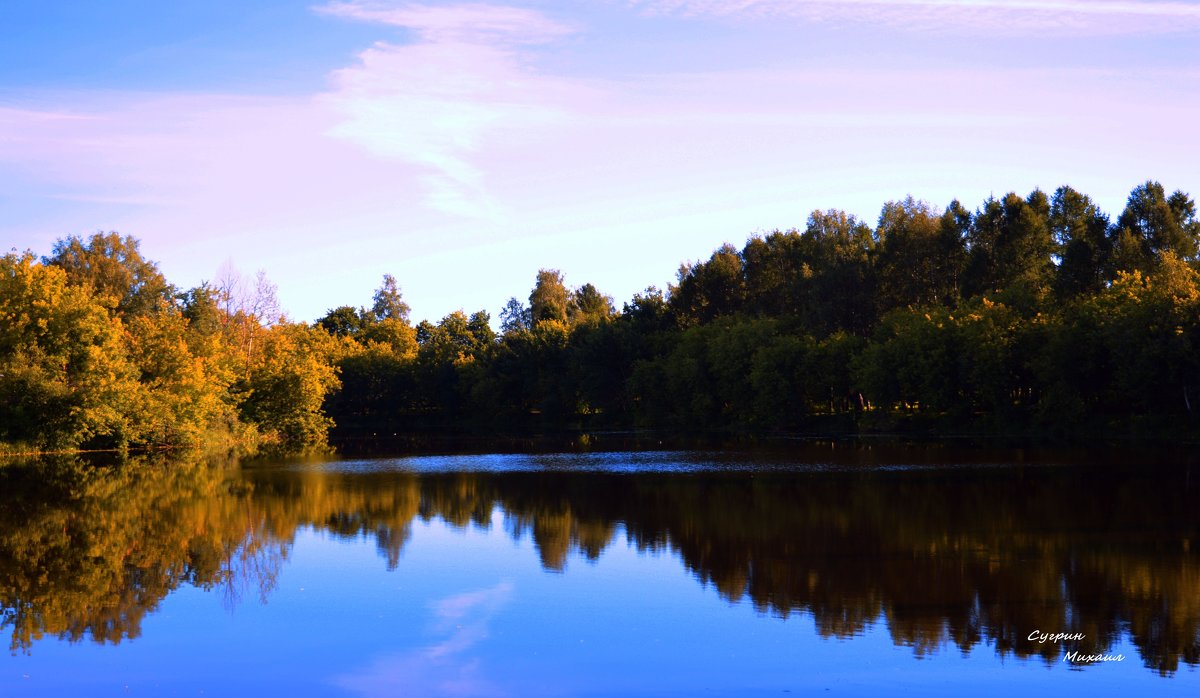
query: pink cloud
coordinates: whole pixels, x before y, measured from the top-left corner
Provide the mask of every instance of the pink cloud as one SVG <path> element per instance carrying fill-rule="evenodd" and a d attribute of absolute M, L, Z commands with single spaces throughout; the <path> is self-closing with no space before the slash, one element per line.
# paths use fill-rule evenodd
<path fill-rule="evenodd" d="M 985 32 L 989 34 L 1128 35 L 1149 32 L 1187 32 L 1200 27 L 1200 5 L 1182 2 L 1118 0 L 631 0 L 633 4 L 649 14 L 715 17 L 787 18 L 803 21 L 878 24 L 921 31 L 950 32 Z"/>
<path fill-rule="evenodd" d="M 343 118 L 329 133 L 355 144 L 375 156 L 405 161 L 425 168 L 424 183 L 429 204 L 442 212 L 495 220 L 503 217 L 503 206 L 488 194 L 486 173 L 474 163 L 478 153 L 497 141 L 513 142 L 527 139 L 530 134 L 566 121 L 568 107 L 580 91 L 577 85 L 536 71 L 518 47 L 546 42 L 570 33 L 574 29 L 528 9 L 479 5 L 436 7 L 416 5 L 388 6 L 354 1 L 321 7 L 323 13 L 415 29 L 418 41 L 404 44 L 380 42 L 359 54 L 357 64 L 333 72 L 331 90 L 319 99 Z"/>
<path fill-rule="evenodd" d="M 883 65 L 869 58 L 833 68 L 774 50 L 738 70 L 680 69 L 683 61 L 625 63 L 613 70 L 578 67 L 623 47 L 625 26 L 593 25 L 587 41 L 563 40 L 567 26 L 541 13 L 511 7 L 339 4 L 325 9 L 331 15 L 413 29 L 412 36 L 366 46 L 351 63 L 331 72 L 321 94 L 289 96 L 84 91 L 7 95 L 0 105 L 0 180 L 31 222 L 0 221 L 0 239 L 45 251 L 56 236 L 109 228 L 138 236 L 172 279 L 186 285 L 210 277 L 230 255 L 249 269 L 265 265 L 286 307 L 309 320 L 333 305 L 365 303 L 383 272 L 399 277 L 417 317 L 438 317 L 459 307 L 473 309 L 526 293 L 539 265 L 561 267 L 572 283 L 593 282 L 622 301 L 651 282 L 663 287 L 680 261 L 707 255 L 717 245 L 760 229 L 800 225 L 812 207 L 843 207 L 870 219 L 883 201 L 912 193 L 944 205 L 953 195 L 975 204 L 997 187 L 1024 189 L 1071 183 L 1118 211 L 1131 185 L 1148 177 L 1195 192 L 1196 144 L 1178 136 L 1200 117 L 1200 73 L 1188 66 L 1157 68 L 1146 62 L 1110 71 L 1054 66 L 1033 70 L 997 65 L 955 69 Z M 640 3 L 639 7 L 674 13 L 762 12 L 802 19 L 793 6 L 836 10 L 843 2 Z M 702 37 L 677 44 L 699 55 L 718 49 Z M 862 8 L 888 5 L 900 16 L 920 2 L 880 2 Z M 1122 26 L 1124 17 L 1092 13 L 1093 20 Z M 446 284 L 448 268 L 472 283 Z M 627 12 L 621 22 L 646 22 Z"/>
<path fill-rule="evenodd" d="M 24 224 L 9 218 L 0 222 L 0 236 L 46 253 L 54 237 L 112 229 L 136 236 L 174 282 L 189 285 L 212 278 L 221 262 L 231 256 L 252 267 L 263 266 L 281 285 L 281 294 L 291 309 L 304 286 L 286 280 L 285 268 L 306 269 L 309 276 L 321 268 L 316 262 L 335 241 L 376 238 L 395 231 L 396 209 L 408 209 L 407 221 L 416 223 L 422 210 L 418 170 L 407 163 L 377 162 L 352 145 L 328 135 L 341 118 L 309 96 L 288 97 L 122 92 L 41 93 L 19 108 L 0 108 L 0 180 L 29 207 L 47 211 L 42 220 Z M 338 238 L 331 230 L 347 230 Z"/>

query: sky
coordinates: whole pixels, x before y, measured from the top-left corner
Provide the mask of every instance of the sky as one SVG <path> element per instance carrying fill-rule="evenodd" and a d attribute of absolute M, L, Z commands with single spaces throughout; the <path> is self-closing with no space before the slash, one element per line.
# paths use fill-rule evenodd
<path fill-rule="evenodd" d="M 883 203 L 910 195 L 944 208 L 955 197 L 974 210 L 988 197 L 1072 185 L 1116 217 L 1133 187 L 1149 179 L 1200 196 L 1200 0 L 612 0 L 412 3 L 399 0 L 173 0 L 2 0 L 0 9 L 0 249 L 47 254 L 57 238 L 111 230 L 134 236 L 171 281 L 184 289 L 215 278 L 224 264 L 269 276 L 289 317 L 310 322 L 337 305 L 367 306 L 384 273 L 395 275 L 415 319 L 437 319 L 457 309 L 497 313 L 509 297 L 527 299 L 539 268 L 561 269 L 569 287 L 591 282 L 621 305 L 650 284 L 665 289 L 683 262 L 705 259 L 725 241 L 740 246 L 752 235 L 803 227 L 812 210 L 841 209 L 873 224 Z"/>

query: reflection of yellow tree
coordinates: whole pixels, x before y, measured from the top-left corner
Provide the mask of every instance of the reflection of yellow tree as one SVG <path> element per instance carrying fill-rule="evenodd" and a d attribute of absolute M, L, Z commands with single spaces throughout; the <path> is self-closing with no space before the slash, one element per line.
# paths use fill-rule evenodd
<path fill-rule="evenodd" d="M 227 605 L 237 604 L 249 591 L 264 600 L 273 588 L 299 526 L 315 526 L 343 536 L 374 535 L 391 568 L 397 564 L 420 500 L 415 478 L 380 486 L 370 477 L 265 472 L 250 480 L 227 467 L 199 464 L 136 461 L 105 467 L 86 465 L 76 460 L 57 460 L 26 466 L 10 465 L 0 470 L 0 490 L 6 499 L 0 513 L 0 625 L 12 630 L 11 649 L 27 649 L 44 634 L 113 643 L 140 635 L 141 619 L 182 582 L 220 591 Z"/>
<path fill-rule="evenodd" d="M 252 485 L 253 510 L 271 536 L 291 541 L 299 528 L 309 526 L 346 539 L 369 536 L 374 538 L 390 569 L 398 565 L 403 546 L 410 536 L 412 520 L 418 516 L 422 503 L 416 475 L 373 473 L 352 474 L 323 472 L 312 470 L 298 472 L 264 469 L 245 473 L 246 482 Z"/>
<path fill-rule="evenodd" d="M 95 468 L 71 459 L 24 467 L 11 465 L 0 471 L 6 498 L 0 526 L 0 601 L 4 609 L 4 626 L 12 626 L 12 649 L 28 649 L 33 641 L 48 633 L 75 640 L 88 636 L 99 642 L 114 642 L 139 636 L 141 619 L 169 592 L 185 581 L 208 586 L 227 578 L 233 553 L 257 554 L 257 547 L 268 542 L 252 542 L 240 520 L 215 515 L 208 507 L 227 481 L 224 469 L 196 465 L 137 462 Z"/>

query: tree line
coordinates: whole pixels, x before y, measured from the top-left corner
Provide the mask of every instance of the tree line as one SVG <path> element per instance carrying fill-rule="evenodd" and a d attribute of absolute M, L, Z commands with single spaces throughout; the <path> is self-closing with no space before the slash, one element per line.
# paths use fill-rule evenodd
<path fill-rule="evenodd" d="M 1199 222 L 1191 196 L 1150 181 L 1135 187 L 1115 221 L 1087 196 L 1069 187 L 989 198 L 972 211 L 954 200 L 943 210 L 913 198 L 885 203 L 875 226 L 838 210 L 814 211 L 803 228 L 754 236 L 740 249 L 724 244 L 706 260 L 683 265 L 667 290 L 648 288 L 620 308 L 591 283 L 571 288 L 558 270 L 542 269 L 526 299 L 510 298 L 500 313 L 498 334 L 485 310 L 412 323 L 396 279 L 386 276 L 368 305 L 335 307 L 311 324 L 281 318 L 266 278 L 177 290 L 140 253 L 136 239 L 110 234 L 62 239 L 48 257 L 11 253 L 0 262 L 0 441 L 48 447 L 253 441 L 296 448 L 322 444 L 330 427 L 343 436 L 435 429 L 492 431 L 576 428 L 644 428 L 755 433 L 908 429 L 1152 433 L 1188 433 L 1200 404 L 1200 299 Z"/>

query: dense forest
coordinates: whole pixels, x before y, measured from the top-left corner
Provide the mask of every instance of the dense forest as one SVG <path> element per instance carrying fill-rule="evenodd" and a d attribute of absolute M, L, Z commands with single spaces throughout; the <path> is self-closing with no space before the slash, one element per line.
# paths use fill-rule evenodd
<path fill-rule="evenodd" d="M 954 200 L 943 211 L 911 197 L 884 205 L 875 227 L 837 210 L 812 212 L 803 230 L 777 231 L 718 249 L 706 260 L 683 265 L 668 290 L 648 288 L 617 310 L 611 298 L 589 283 L 571 289 L 557 270 L 540 270 L 526 301 L 512 297 L 501 312 L 499 334 L 484 311 L 412 323 L 396 279 L 386 275 L 368 307 L 339 306 L 310 324 L 282 316 L 270 281 L 225 271 L 213 282 L 182 291 L 169 283 L 132 238 L 112 233 L 61 239 L 46 257 L 14 252 L 0 258 L 0 441 L 10 451 L 142 446 L 199 446 L 301 449 L 324 445 L 328 437 L 439 430 L 491 433 L 583 428 L 742 433 L 907 431 L 1187 437 L 1194 434 L 1200 394 L 1200 222 L 1191 196 L 1150 181 L 1134 188 L 1116 221 L 1071 187 L 987 199 L 973 212 Z"/>

